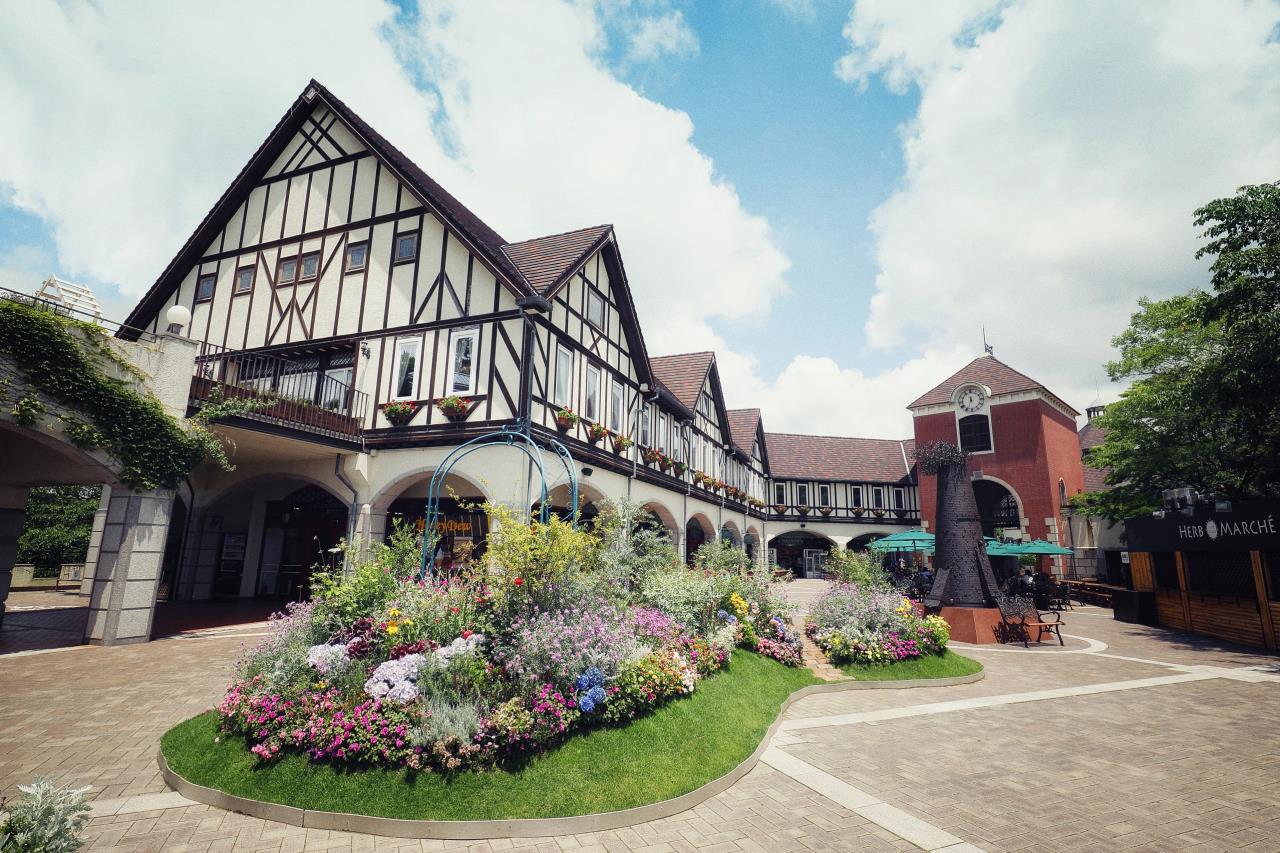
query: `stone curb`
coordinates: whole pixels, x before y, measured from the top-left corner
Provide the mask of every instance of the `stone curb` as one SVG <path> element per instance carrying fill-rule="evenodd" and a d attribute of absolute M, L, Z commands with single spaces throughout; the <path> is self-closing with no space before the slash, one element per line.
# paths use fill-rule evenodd
<path fill-rule="evenodd" d="M 985 667 L 976 673 L 959 677 L 885 682 L 848 680 L 808 686 L 792 693 L 782 703 L 777 716 L 753 753 L 728 773 L 678 797 L 628 809 L 580 816 L 499 820 L 454 821 L 400 819 L 310 810 L 240 797 L 190 782 L 173 771 L 159 749 L 157 756 L 161 776 L 170 788 L 191 800 L 227 811 L 301 827 L 361 833 L 400 838 L 426 838 L 454 840 L 570 835 L 618 829 L 675 815 L 699 804 L 727 790 L 755 767 L 781 725 L 786 710 L 797 701 L 808 696 L 862 689 L 905 689 L 928 686 L 943 687 L 972 683 L 985 678 Z"/>

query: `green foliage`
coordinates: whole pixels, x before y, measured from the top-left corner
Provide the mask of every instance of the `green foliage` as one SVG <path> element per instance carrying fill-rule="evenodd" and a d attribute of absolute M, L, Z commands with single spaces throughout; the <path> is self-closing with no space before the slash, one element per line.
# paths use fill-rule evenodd
<path fill-rule="evenodd" d="M 591 573 L 600 581 L 601 591 L 610 599 L 618 600 L 637 588 L 654 573 L 678 564 L 680 560 L 668 533 L 657 522 L 652 513 L 625 497 L 613 502 L 603 502 L 594 532 L 602 541 Z"/>
<path fill-rule="evenodd" d="M 18 399 L 11 408 L 10 413 L 18 425 L 28 427 L 36 426 L 40 418 L 46 411 L 46 407 L 37 398 L 28 394 Z"/>
<path fill-rule="evenodd" d="M 27 504 L 24 531 L 18 542 L 17 563 L 33 563 L 39 568 L 53 568 L 62 564 L 83 562 L 87 554 L 94 516 L 102 490 L 95 486 L 56 486 L 31 489 Z"/>
<path fill-rule="evenodd" d="M 121 465 L 121 477 L 127 485 L 138 490 L 175 486 L 204 456 L 204 444 L 165 412 L 156 398 L 138 393 L 123 380 L 106 375 L 99 364 L 103 357 L 119 364 L 120 360 L 105 341 L 105 331 L 96 326 L 64 317 L 12 300 L 0 300 L 0 350 L 14 362 L 26 382 L 34 389 L 87 416 L 101 436 L 102 444 Z"/>
<path fill-rule="evenodd" d="M 312 577 L 312 596 L 318 621 L 334 630 L 353 624 L 357 619 L 385 609 L 386 605 L 397 592 L 397 581 L 389 568 L 381 564 L 376 556 L 360 561 L 350 569 L 315 573 Z"/>
<path fill-rule="evenodd" d="M 72 853 L 82 846 L 79 835 L 87 822 L 90 809 L 84 796 L 90 787 L 75 789 L 57 786 L 51 779 L 42 777 L 34 780 L 31 784 L 17 786 L 22 795 L 16 803 L 9 805 L 9 817 L 0 827 L 0 850 L 4 853 Z"/>
<path fill-rule="evenodd" d="M 513 510 L 503 505 L 486 504 L 483 509 L 491 520 L 484 567 L 497 606 L 519 605 L 527 601 L 545 607 L 553 604 L 566 585 L 572 585 L 586 569 L 596 564 L 598 541 L 589 531 L 574 528 L 570 523 L 552 515 L 546 524 L 539 521 L 527 522 Z"/>
<path fill-rule="evenodd" d="M 1106 431 L 1106 442 L 1090 451 L 1089 464 L 1109 470 L 1110 491 L 1073 499 L 1075 507 L 1116 521 L 1155 509 L 1163 490 L 1187 486 L 1236 498 L 1280 497 L 1280 387 L 1280 244 L 1280 183 L 1242 187 L 1235 197 L 1216 200 L 1196 211 L 1196 222 L 1209 240 L 1196 255 L 1215 257 L 1211 266 L 1213 293 L 1198 291 L 1160 301 L 1141 300 L 1128 329 L 1113 340 L 1120 357 L 1106 366 L 1112 380 L 1133 380 L 1129 389 L 1104 412 L 1098 424 Z"/>
<path fill-rule="evenodd" d="M 876 589 L 888 589 L 891 585 L 889 576 L 879 561 L 868 552 L 856 552 L 841 548 L 836 548 L 829 553 L 823 567 L 831 577 L 842 582 L 865 588 Z"/>

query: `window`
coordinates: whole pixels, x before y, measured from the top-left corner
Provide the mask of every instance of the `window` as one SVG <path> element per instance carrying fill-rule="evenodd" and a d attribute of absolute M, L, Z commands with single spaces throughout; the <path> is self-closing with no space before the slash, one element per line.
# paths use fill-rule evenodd
<path fill-rule="evenodd" d="M 584 403 L 583 417 L 588 420 L 594 422 L 598 420 L 600 412 L 601 372 L 599 368 L 593 365 L 588 365 L 586 369 L 586 395 Z"/>
<path fill-rule="evenodd" d="M 195 298 L 196 303 L 211 301 L 213 297 L 216 283 L 216 276 L 212 274 L 198 276 Z"/>
<path fill-rule="evenodd" d="M 1156 588 L 1166 590 L 1179 590 L 1178 574 L 1175 556 L 1173 552 L 1155 552 L 1151 554 L 1154 573 L 1153 578 Z"/>
<path fill-rule="evenodd" d="M 827 484 L 820 484 L 818 488 L 819 500 L 819 506 L 823 507 L 827 507 L 831 506 L 830 486 Z"/>
<path fill-rule="evenodd" d="M 774 483 L 774 502 L 778 505 L 786 505 L 786 491 L 784 483 Z"/>
<path fill-rule="evenodd" d="M 650 437 L 650 412 L 647 404 L 642 410 L 640 414 L 639 425 L 639 444 L 645 447 L 649 447 Z"/>
<path fill-rule="evenodd" d="M 587 299 L 587 321 L 597 328 L 603 329 L 604 325 L 605 311 L 605 304 L 602 296 L 594 291 L 589 289 Z"/>
<path fill-rule="evenodd" d="M 353 367 L 339 367 L 326 370 L 321 395 L 321 405 L 325 408 L 336 411 L 345 411 L 349 405 L 352 395 Z"/>
<path fill-rule="evenodd" d="M 861 486 L 851 486 L 850 495 L 851 506 L 855 508 L 859 508 L 863 507 L 863 491 Z"/>
<path fill-rule="evenodd" d="M 809 489 L 808 484 L 797 484 L 796 489 L 796 501 L 798 506 L 809 506 Z"/>
<path fill-rule="evenodd" d="M 248 266 L 237 268 L 233 292 L 234 295 L 238 295 L 251 292 L 253 288 L 255 278 L 256 266 L 252 265 Z"/>
<path fill-rule="evenodd" d="M 1189 591 L 1202 594 L 1234 597 L 1256 600 L 1256 590 L 1250 551 L 1224 551 L 1220 552 L 1184 552 L 1183 557 L 1187 583 Z"/>
<path fill-rule="evenodd" d="M 394 363 L 393 390 L 392 399 L 413 399 L 416 381 L 416 375 L 421 345 L 421 339 L 399 339 L 396 344 L 396 355 Z"/>
<path fill-rule="evenodd" d="M 402 233 L 396 236 L 393 262 L 397 264 L 412 262 L 416 259 L 418 250 L 419 233 L 415 231 Z"/>
<path fill-rule="evenodd" d="M 348 244 L 345 254 L 344 267 L 344 272 L 349 273 L 363 271 L 367 266 L 368 246 L 367 240 Z"/>
<path fill-rule="evenodd" d="M 296 281 L 297 275 L 298 260 L 295 255 L 294 257 L 280 259 L 278 263 L 276 286 L 282 286 L 292 284 Z"/>
<path fill-rule="evenodd" d="M 971 415 L 959 419 L 959 436 L 961 449 L 967 453 L 992 451 L 992 444 L 989 419 L 986 415 Z"/>
<path fill-rule="evenodd" d="M 893 508 L 896 510 L 901 510 L 906 508 L 905 497 L 905 490 L 901 488 L 893 488 Z"/>
<path fill-rule="evenodd" d="M 478 330 L 471 329 L 456 332 L 451 336 L 449 361 L 451 378 L 449 388 L 449 394 L 471 394 L 475 392 L 475 354 Z"/>
<path fill-rule="evenodd" d="M 884 499 L 884 492 L 882 487 L 877 486 L 872 488 L 872 509 L 881 509 L 885 508 Z"/>
<path fill-rule="evenodd" d="M 301 259 L 299 281 L 308 281 L 315 280 L 319 275 L 320 256 L 320 252 L 312 252 L 301 255 Z"/>
<path fill-rule="evenodd" d="M 611 387 L 609 428 L 615 432 L 621 432 L 625 397 L 624 385 L 617 381 L 613 381 Z"/>
<path fill-rule="evenodd" d="M 553 396 L 553 403 L 562 407 L 569 406 L 571 401 L 572 374 L 573 360 L 572 352 L 563 346 L 557 345 L 556 354 Z"/>

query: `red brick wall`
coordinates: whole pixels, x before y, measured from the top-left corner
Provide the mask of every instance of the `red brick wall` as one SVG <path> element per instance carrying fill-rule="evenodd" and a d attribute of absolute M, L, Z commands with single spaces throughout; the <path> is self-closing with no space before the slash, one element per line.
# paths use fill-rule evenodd
<path fill-rule="evenodd" d="M 1020 499 L 1023 516 L 1029 520 L 1028 531 L 1032 538 L 1046 538 L 1048 531 L 1044 518 L 1060 516 L 1057 482 L 1063 479 L 1068 496 L 1083 489 L 1083 471 L 1074 421 L 1039 399 L 1000 404 L 996 401 L 991 407 L 994 453 L 971 456 L 968 467 L 1008 484 Z M 914 417 L 916 446 L 939 440 L 957 443 L 956 417 L 953 411 Z M 932 530 L 936 525 L 936 482 L 934 477 L 921 473 L 919 487 L 922 516 Z M 1065 527 L 1059 519 L 1060 535 L 1065 538 Z"/>

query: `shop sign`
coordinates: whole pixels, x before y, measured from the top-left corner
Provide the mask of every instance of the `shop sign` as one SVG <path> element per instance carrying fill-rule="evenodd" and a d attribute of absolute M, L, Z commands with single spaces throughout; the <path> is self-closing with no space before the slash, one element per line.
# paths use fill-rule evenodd
<path fill-rule="evenodd" d="M 1199 507 L 1189 516 L 1175 510 L 1169 510 L 1163 518 L 1143 517 L 1127 520 L 1125 525 L 1130 551 L 1220 551 L 1259 550 L 1280 547 L 1280 504 L 1273 502 L 1234 503 L 1231 512 L 1217 512 L 1211 507 Z"/>

